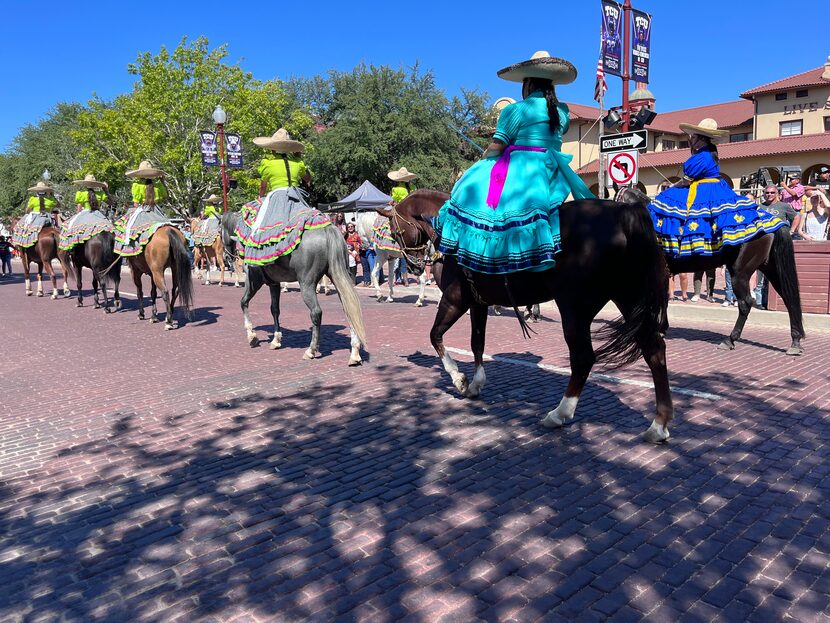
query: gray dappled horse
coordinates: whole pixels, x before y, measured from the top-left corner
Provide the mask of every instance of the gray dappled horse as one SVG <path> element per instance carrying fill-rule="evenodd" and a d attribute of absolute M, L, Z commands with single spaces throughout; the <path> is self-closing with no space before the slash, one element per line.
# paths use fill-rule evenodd
<path fill-rule="evenodd" d="M 318 229 L 310 229 L 303 232 L 300 244 L 290 253 L 277 258 L 270 263 L 262 266 L 245 264 L 244 268 L 246 276 L 241 305 L 249 343 L 253 347 L 259 343 L 248 313 L 248 306 L 251 299 L 263 285 L 268 285 L 271 297 L 271 310 L 275 331 L 269 348 L 278 350 L 282 344 L 282 335 L 279 323 L 281 282 L 299 282 L 302 298 L 309 310 L 312 323 L 311 343 L 303 355 L 303 359 L 313 359 L 319 356 L 319 346 L 322 311 L 317 296 L 316 287 L 323 275 L 327 275 L 335 285 L 350 327 L 351 345 L 349 366 L 362 364 L 360 349 L 367 346 L 360 304 L 348 267 L 347 250 L 345 241 L 337 228 L 332 225 Z M 222 217 L 221 236 L 225 251 L 235 261 L 239 256 L 235 231 L 242 215 L 238 213 L 228 213 Z"/>

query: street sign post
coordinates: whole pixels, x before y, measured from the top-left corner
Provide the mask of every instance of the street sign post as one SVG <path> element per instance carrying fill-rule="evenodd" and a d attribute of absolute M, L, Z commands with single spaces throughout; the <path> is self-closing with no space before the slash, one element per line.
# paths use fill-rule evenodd
<path fill-rule="evenodd" d="M 600 142 L 600 153 L 612 153 L 631 150 L 644 151 L 647 149 L 648 141 L 648 134 L 647 130 L 638 130 L 635 131 L 602 136 Z"/>
<path fill-rule="evenodd" d="M 615 183 L 619 186 L 635 186 L 638 182 L 638 160 L 639 152 L 635 150 L 618 152 L 608 156 L 606 169 L 607 179 L 607 185 L 611 188 Z"/>

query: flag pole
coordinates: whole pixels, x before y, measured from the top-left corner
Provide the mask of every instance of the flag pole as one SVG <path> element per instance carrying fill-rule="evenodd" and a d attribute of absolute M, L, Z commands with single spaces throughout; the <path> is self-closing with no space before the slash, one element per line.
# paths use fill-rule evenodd
<path fill-rule="evenodd" d="M 603 121 L 604 115 L 604 89 L 600 89 L 599 108 L 598 146 L 598 161 L 599 165 L 598 170 L 598 181 L 599 185 L 598 192 L 600 198 L 605 198 L 605 169 L 603 159 L 603 155 L 600 150 L 602 143 L 602 139 L 604 135 L 604 125 Z"/>

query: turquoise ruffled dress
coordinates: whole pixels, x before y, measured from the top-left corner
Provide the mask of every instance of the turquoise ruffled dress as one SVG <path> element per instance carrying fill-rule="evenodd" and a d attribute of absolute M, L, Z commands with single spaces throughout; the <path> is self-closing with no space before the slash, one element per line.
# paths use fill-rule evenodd
<path fill-rule="evenodd" d="M 520 102 L 507 106 L 501 113 L 494 138 L 520 149 L 511 153 L 503 189 L 495 208 L 487 204 L 492 171 L 498 160 L 497 156 L 482 159 L 471 167 L 456 184 L 449 199 L 440 210 L 438 221 L 440 233 L 439 251 L 456 256 L 459 264 L 473 271 L 492 274 L 544 270 L 552 267 L 560 247 L 559 207 L 571 193 L 577 199 L 595 197 L 569 166 L 572 156 L 561 153 L 562 137 L 569 127 L 569 115 L 567 105 L 560 103 L 558 107 L 560 126 L 556 133 L 551 133 L 546 99 L 541 91 L 536 91 Z M 536 148 L 541 151 L 524 151 L 522 147 Z"/>
<path fill-rule="evenodd" d="M 783 220 L 760 209 L 756 203 L 748 198 L 737 194 L 720 176 L 719 164 L 709 150 L 692 155 L 683 165 L 684 175 L 693 180 L 689 188 L 673 187 L 661 192 L 648 206 L 659 242 L 666 254 L 673 257 L 684 257 L 694 255 L 710 256 L 720 253 L 724 246 L 741 244 L 761 234 L 773 232 L 786 224 Z"/>

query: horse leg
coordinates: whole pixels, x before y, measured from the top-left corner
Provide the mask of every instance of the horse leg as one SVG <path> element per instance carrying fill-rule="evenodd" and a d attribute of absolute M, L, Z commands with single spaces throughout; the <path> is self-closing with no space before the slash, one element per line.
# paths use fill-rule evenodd
<path fill-rule="evenodd" d="M 739 264 L 740 256 L 739 260 L 735 263 L 734 272 L 732 267 L 728 267 L 732 276 L 732 287 L 737 300 L 739 314 L 735 324 L 729 336 L 723 340 L 719 346 L 720 349 L 735 350 L 736 341 L 740 339 L 745 324 L 754 302 L 754 298 L 749 287 L 749 279 L 754 270 L 748 270 L 746 266 Z"/>
<path fill-rule="evenodd" d="M 204 285 L 211 285 L 210 277 L 211 269 L 211 257 L 206 247 L 205 249 L 204 254 L 205 264 L 206 262 Z"/>
<path fill-rule="evenodd" d="M 83 295 L 82 272 L 83 268 L 78 261 L 75 264 L 75 272 L 76 284 L 78 291 L 77 301 L 76 306 L 80 308 L 83 307 Z"/>
<path fill-rule="evenodd" d="M 314 280 L 305 283 L 301 282 L 301 294 L 305 303 L 309 310 L 312 324 L 312 334 L 310 346 L 304 353 L 303 358 L 309 360 L 313 359 L 319 355 L 319 340 L 322 314 L 322 310 L 319 304 Z"/>
<path fill-rule="evenodd" d="M 114 292 L 113 296 L 114 300 L 114 307 L 116 311 L 121 310 L 122 304 L 120 294 L 120 282 L 121 276 L 119 267 L 118 271 L 114 277 Z"/>
<path fill-rule="evenodd" d="M 31 285 L 30 274 L 30 261 L 27 253 L 24 251 L 20 254 L 22 259 L 24 276 L 25 292 L 26 296 L 32 296 L 33 293 Z"/>
<path fill-rule="evenodd" d="M 68 252 L 58 252 L 58 259 L 61 266 L 63 277 L 63 294 L 65 298 L 69 298 L 71 294 L 70 288 L 68 282 L 71 271 L 71 265 L 68 260 Z"/>
<path fill-rule="evenodd" d="M 92 280 L 94 299 L 94 309 L 100 309 L 101 305 L 99 299 L 99 280 L 96 273 L 93 268 L 93 275 Z"/>
<path fill-rule="evenodd" d="M 379 254 L 371 271 L 371 282 L 376 292 L 376 297 L 378 301 L 382 301 L 382 294 L 380 289 L 379 276 L 382 264 L 380 260 L 380 256 Z"/>
<path fill-rule="evenodd" d="M 390 303 L 394 301 L 394 294 L 395 272 L 397 270 L 398 260 L 399 259 L 390 257 L 387 261 L 387 266 L 389 277 L 387 281 L 389 288 L 389 294 L 385 302 L 390 302 Z"/>
<path fill-rule="evenodd" d="M 459 392 L 466 396 L 468 382 L 465 374 L 460 372 L 456 363 L 446 350 L 443 341 L 443 336 L 469 309 L 470 305 L 464 298 L 460 282 L 457 279 L 444 288 L 443 295 L 439 303 L 435 320 L 430 332 L 430 340 L 440 359 L 446 372 L 450 375 L 454 385 Z"/>
<path fill-rule="evenodd" d="M 157 272 L 155 269 L 153 272 L 153 279 L 154 289 L 160 289 L 163 301 L 166 309 L 165 326 L 165 330 L 172 330 L 174 327 L 173 322 L 175 299 L 175 293 L 168 290 L 164 281 L 164 274 L 163 268 Z M 175 269 L 174 267 L 172 277 L 173 282 L 175 285 L 176 277 Z M 154 299 L 154 313 L 155 311 L 155 297 Z"/>
<path fill-rule="evenodd" d="M 139 319 L 145 319 L 142 281 L 140 272 L 131 263 L 131 272 L 136 290 L 139 308 Z"/>
<path fill-rule="evenodd" d="M 224 255 L 223 251 L 217 250 L 214 246 L 214 252 L 216 256 L 217 260 L 217 264 L 220 272 L 220 276 L 219 287 L 224 287 L 225 271 Z"/>
<path fill-rule="evenodd" d="M 99 278 L 100 286 L 104 301 L 104 310 L 106 314 L 111 313 L 110 304 L 106 286 L 106 278 Z M 96 274 L 94 268 L 92 273 Z"/>
<path fill-rule="evenodd" d="M 559 405 L 542 419 L 541 424 L 548 428 L 558 428 L 572 420 L 582 391 L 596 359 L 592 344 L 590 330 L 591 320 L 595 314 L 589 314 L 584 306 L 575 307 L 572 301 L 556 300 L 559 307 L 564 335 L 569 351 L 571 374 L 564 394 L 560 401 Z"/>
<path fill-rule="evenodd" d="M 258 340 L 252 323 L 249 316 L 249 302 L 263 285 L 263 279 L 260 273 L 261 269 L 248 267 L 246 275 L 244 290 L 240 303 L 243 315 L 244 326 L 246 330 L 249 344 L 252 348 L 258 345 Z"/>
<path fill-rule="evenodd" d="M 464 397 L 473 398 L 478 397 L 486 381 L 486 377 L 483 365 L 483 357 L 485 345 L 486 327 L 488 312 L 488 305 L 474 304 L 470 308 L 471 332 L 471 349 L 474 355 L 475 371 L 473 379 L 464 393 Z"/>
<path fill-rule="evenodd" d="M 279 304 L 280 300 L 280 286 L 276 285 L 269 285 L 269 288 L 271 300 L 270 308 L 272 315 L 274 327 L 273 339 L 270 344 L 269 348 L 273 350 L 279 349 L 281 346 L 282 335 L 279 324 L 280 308 Z"/>
<path fill-rule="evenodd" d="M 151 305 L 151 323 L 156 323 L 160 320 L 157 315 L 157 286 L 155 280 L 151 274 L 151 289 L 150 293 Z"/>
<path fill-rule="evenodd" d="M 419 295 L 415 303 L 415 307 L 422 307 L 424 303 L 426 282 L 426 273 L 425 271 L 420 274 L 419 280 Z"/>
<path fill-rule="evenodd" d="M 57 300 L 58 294 L 57 277 L 52 264 L 51 260 L 44 262 L 44 266 L 51 283 L 52 287 L 51 298 L 53 300 Z M 42 296 L 42 292 L 40 295 Z"/>
<path fill-rule="evenodd" d="M 37 279 L 38 283 L 37 284 L 36 297 L 44 297 L 42 279 L 43 281 L 43 262 L 38 262 L 37 265 L 38 272 Z"/>

